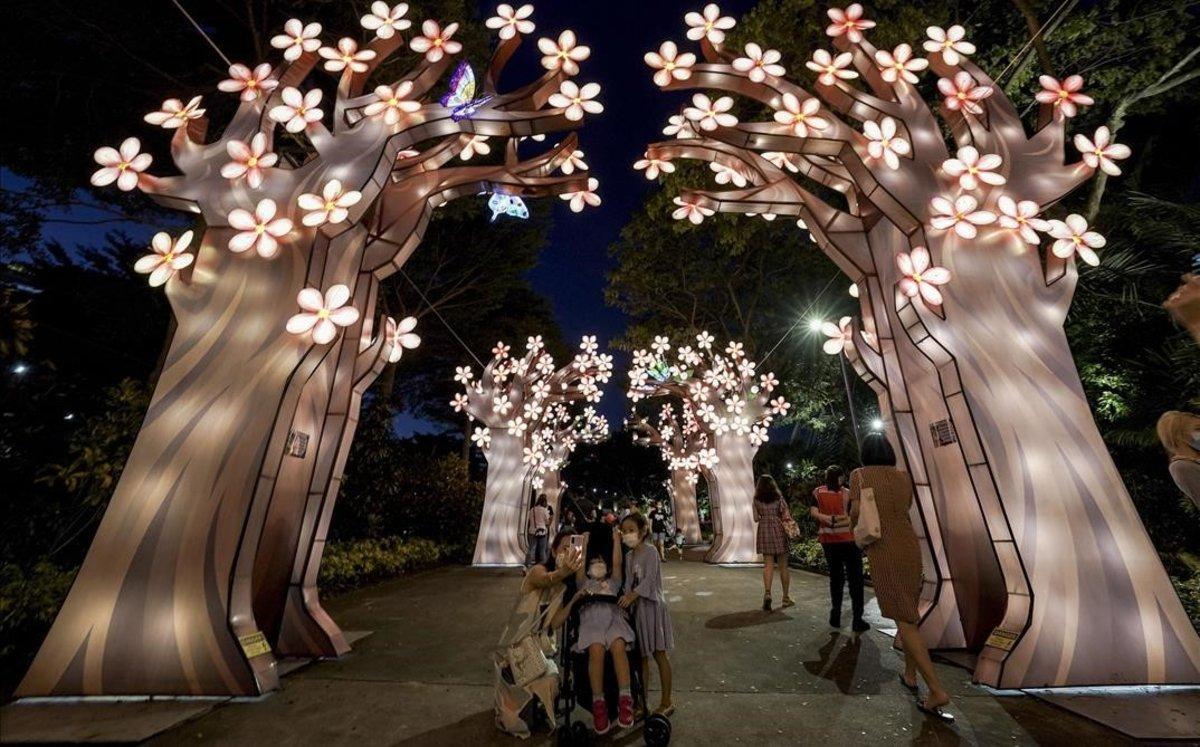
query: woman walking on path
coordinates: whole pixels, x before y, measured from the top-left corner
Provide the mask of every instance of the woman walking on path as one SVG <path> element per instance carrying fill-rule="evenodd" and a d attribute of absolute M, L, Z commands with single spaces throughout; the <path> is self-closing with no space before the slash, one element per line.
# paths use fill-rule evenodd
<path fill-rule="evenodd" d="M 880 538 L 867 546 L 874 589 L 882 614 L 896 622 L 905 657 L 905 670 L 901 677 L 903 685 L 917 695 L 917 672 L 925 680 L 930 693 L 917 704 L 921 710 L 951 722 L 954 718 L 941 710 L 951 699 L 934 670 L 929 653 L 918 631 L 918 602 L 922 579 L 922 561 L 918 540 L 908 514 L 914 496 L 910 475 L 895 468 L 896 456 L 890 444 L 882 434 L 873 433 L 863 440 L 862 453 L 863 467 L 852 472 L 850 483 L 851 516 L 854 523 L 858 521 L 865 492 L 870 491 L 879 515 Z"/>
<path fill-rule="evenodd" d="M 818 538 L 825 555 L 830 574 L 830 589 L 831 607 L 829 622 L 831 627 L 840 628 L 844 584 L 848 581 L 853 615 L 852 628 L 855 632 L 864 632 L 871 627 L 862 619 L 864 603 L 862 552 L 855 543 L 850 524 L 849 493 L 843 485 L 843 470 L 837 466 L 829 466 L 825 473 L 825 484 L 816 488 L 813 493 L 813 504 L 810 508 L 810 516 L 819 523 Z"/>
<path fill-rule="evenodd" d="M 789 594 L 790 578 L 788 562 L 789 543 L 784 527 L 784 520 L 790 517 L 787 505 L 774 479 L 769 475 L 763 475 L 758 479 L 753 504 L 754 519 L 757 523 L 756 542 L 756 551 L 764 556 L 763 582 L 764 586 L 763 611 L 770 611 L 772 603 L 771 592 L 775 565 L 778 565 L 783 595 L 781 607 L 785 608 L 795 605 Z"/>
<path fill-rule="evenodd" d="M 642 680 L 644 687 L 649 680 L 649 662 L 652 657 L 657 666 L 661 688 L 659 707 L 654 712 L 669 717 L 674 711 L 672 696 L 672 670 L 669 653 L 673 648 L 673 627 L 661 581 L 661 561 L 657 549 L 646 543 L 651 526 L 644 516 L 634 512 L 621 523 L 622 542 L 630 549 L 626 561 L 625 592 L 618 604 L 625 609 L 633 608 L 633 615 L 642 664 Z"/>
<path fill-rule="evenodd" d="M 565 583 L 582 565 L 582 553 L 567 542 L 572 532 L 559 532 L 552 544 L 553 556 L 543 563 L 535 564 L 523 578 L 518 599 L 492 656 L 496 675 L 494 714 L 496 727 L 509 734 L 524 738 L 540 723 L 554 724 L 554 701 L 558 691 L 559 673 L 553 659 L 555 641 L 549 632 L 564 623 L 571 606 L 562 606 Z M 535 647 L 541 649 L 547 664 L 542 672 L 513 672 L 513 662 L 525 652 L 525 657 Z M 524 666 L 531 666 L 527 658 Z"/>

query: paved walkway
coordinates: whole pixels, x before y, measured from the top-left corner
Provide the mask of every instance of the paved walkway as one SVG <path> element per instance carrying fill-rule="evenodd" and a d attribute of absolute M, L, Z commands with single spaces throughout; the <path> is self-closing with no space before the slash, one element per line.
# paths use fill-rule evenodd
<path fill-rule="evenodd" d="M 664 574 L 676 631 L 674 745 L 915 744 L 929 745 L 1123 744 L 1117 733 L 1023 695 L 999 697 L 971 684 L 967 671 L 943 664 L 938 669 L 955 699 L 956 726 L 950 727 L 925 720 L 897 679 L 902 664 L 887 635 L 873 630 L 856 641 L 827 627 L 827 579 L 818 575 L 793 571 L 793 595 L 799 604 L 786 612 L 762 613 L 760 570 L 675 561 L 665 565 Z M 346 630 L 374 630 L 346 659 L 319 663 L 286 678 L 282 691 L 254 703 L 228 704 L 160 736 L 155 744 L 336 745 L 407 745 L 550 744 L 543 736 L 525 742 L 501 736 L 492 727 L 492 675 L 489 652 L 513 602 L 519 582 L 517 572 L 454 567 L 442 569 L 352 593 L 329 603 L 330 611 Z M 639 737 L 613 739 L 616 744 L 641 744 Z"/>

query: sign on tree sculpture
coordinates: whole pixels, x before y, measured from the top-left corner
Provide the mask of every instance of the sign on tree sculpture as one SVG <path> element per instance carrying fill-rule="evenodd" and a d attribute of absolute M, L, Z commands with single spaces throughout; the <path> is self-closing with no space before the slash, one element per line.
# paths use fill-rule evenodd
<path fill-rule="evenodd" d="M 714 540 L 705 560 L 712 563 L 751 563 L 757 561 L 752 503 L 755 484 L 753 458 L 759 447 L 768 440 L 768 430 L 774 417 L 787 411 L 789 404 L 781 397 L 770 397 L 778 381 L 771 372 L 758 376 L 756 364 L 745 356 L 742 343 L 730 342 L 722 352 L 713 349 L 715 338 L 705 331 L 696 336 L 695 346 L 685 345 L 674 349 L 666 336 L 657 336 L 650 350 L 634 351 L 628 396 L 635 403 L 645 398 L 665 396 L 679 398 L 692 412 L 714 454 L 706 459 L 708 488 L 714 523 Z"/>
<path fill-rule="evenodd" d="M 686 544 L 699 544 L 702 540 L 696 490 L 701 474 L 705 476 L 707 482 L 712 483 L 712 469 L 718 462 L 717 451 L 708 444 L 709 433 L 697 417 L 689 400 L 682 400 L 677 406 L 670 402 L 662 404 L 656 425 L 635 411 L 629 419 L 627 425 L 637 443 L 659 449 L 670 473 L 667 485 L 673 504 L 673 513 L 676 527 L 682 531 Z"/>
<path fill-rule="evenodd" d="M 1111 142 L 1107 129 L 1072 139 L 1082 160 L 1067 162 L 1066 124 L 1080 106 L 1091 104 L 1079 76 L 1040 79 L 1038 126 L 1028 135 L 1017 108 L 986 73 L 973 64 L 961 27 L 930 28 L 923 59 L 908 45 L 878 51 L 863 36 L 873 25 L 857 5 L 829 11 L 833 50 L 818 49 L 804 65 L 814 79 L 804 84 L 788 80 L 778 52 L 749 43 L 742 49 L 723 48 L 724 32 L 735 24 L 714 5 L 687 17 L 690 38 L 700 40 L 704 63 L 669 42 L 645 57 L 663 88 L 717 90 L 717 95 L 697 94 L 666 131 L 678 139 L 651 146 L 645 160 L 661 164 L 682 156 L 710 162 L 737 190 L 686 192 L 676 199 L 675 217 L 699 223 L 716 211 L 795 216 L 858 287 L 863 318 L 828 330 L 832 347 L 846 350 L 857 370 L 876 388 L 917 489 L 920 522 L 930 541 L 922 631 L 936 645 L 965 645 L 980 652 L 975 677 L 995 687 L 1190 682 L 1200 679 L 1200 646 L 1095 425 L 1062 327 L 1077 281 L 1076 259 L 1095 265 L 1105 240 L 1077 214 L 1054 218 L 1043 214 L 1099 170 L 1115 175 L 1129 148 Z M 734 102 L 731 93 L 770 109 L 765 121 L 742 122 L 732 112 Z M 938 100 L 931 108 L 915 86 L 926 68 L 937 76 Z"/>
<path fill-rule="evenodd" d="M 457 394 L 450 405 L 482 424 L 474 430 L 472 440 L 483 449 L 488 465 L 483 511 L 473 564 L 514 566 L 524 564 L 525 517 L 532 480 L 558 470 L 561 465 L 555 452 L 564 442 L 597 439 L 607 430 L 607 423 L 590 407 L 578 415 L 569 406 L 579 402 L 599 403 L 603 393 L 599 386 L 610 379 L 614 362 L 611 355 L 599 353 L 595 336 L 583 336 L 579 351 L 567 365 L 559 367 L 539 336 L 527 339 L 525 355 L 519 358 L 510 355 L 510 346 L 500 341 L 493 349 L 493 355 L 477 381 L 470 367 L 458 367 L 455 378 L 467 391 Z"/>
<path fill-rule="evenodd" d="M 561 479 L 561 471 L 579 443 L 596 444 L 609 437 L 609 424 L 605 417 L 598 414 L 593 406 L 586 406 L 581 413 L 573 413 L 566 403 L 561 402 L 552 406 L 552 416 L 544 421 L 542 427 L 532 434 L 524 459 L 532 473 L 531 486 L 536 494 L 544 494 L 556 517 L 560 509 L 560 497 L 567 486 Z"/>
<path fill-rule="evenodd" d="M 384 60 L 403 49 L 407 6 L 376 3 L 361 23 L 377 37 L 365 45 L 348 36 L 327 45 L 320 25 L 292 19 L 270 43 L 284 53 L 282 64 L 233 65 L 219 88 L 242 102 L 219 138 L 208 143 L 202 98 L 169 99 L 145 120 L 174 132 L 170 150 L 180 176 L 151 177 L 137 137 L 98 151 L 94 184 L 142 190 L 160 203 L 196 213 L 206 226 L 201 238 L 158 236 L 137 269 L 165 288 L 177 326 L 146 418 L 85 562 L 42 648 L 18 691 L 20 695 L 255 694 L 278 686 L 274 654 L 338 655 L 349 647 L 317 599 L 317 570 L 364 389 L 416 336 L 376 314 L 379 283 L 403 265 L 418 247 L 433 208 L 453 199 L 483 192 L 513 196 L 563 194 L 594 200 L 594 180 L 573 167 L 569 176 L 554 174 L 576 152 L 573 134 L 541 156 L 520 160 L 517 139 L 576 128 L 586 111 L 599 111 L 595 83 L 579 87 L 569 79 L 588 50 L 565 33 L 543 60 L 545 75 L 510 94 L 495 90 L 501 71 L 533 24 L 527 19 L 495 19 L 502 40 L 478 84 L 468 64 L 458 66 L 445 96 L 438 83 L 455 65 L 457 25 L 425 20 L 407 43 L 414 67 L 406 73 L 384 70 Z M 506 143 L 498 165 L 464 165 L 488 138 Z M 337 81 L 330 96 L 309 75 L 318 64 Z M 289 158 L 275 153 L 277 130 L 285 131 Z"/>

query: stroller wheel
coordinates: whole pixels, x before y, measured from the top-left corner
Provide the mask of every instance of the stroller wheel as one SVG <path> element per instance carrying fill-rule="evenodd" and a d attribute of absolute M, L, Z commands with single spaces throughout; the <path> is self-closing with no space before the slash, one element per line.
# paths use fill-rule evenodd
<path fill-rule="evenodd" d="M 671 725 L 669 719 L 659 714 L 652 714 L 646 720 L 643 731 L 645 743 L 649 747 L 662 747 L 669 744 L 671 735 Z"/>
<path fill-rule="evenodd" d="M 577 721 L 570 727 L 570 744 L 577 747 L 585 747 L 591 744 L 592 738 L 592 733 L 588 726 L 581 721 Z"/>

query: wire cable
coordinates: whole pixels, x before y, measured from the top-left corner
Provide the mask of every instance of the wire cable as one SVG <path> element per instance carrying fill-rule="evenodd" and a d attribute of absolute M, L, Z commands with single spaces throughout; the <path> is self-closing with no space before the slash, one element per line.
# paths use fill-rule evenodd
<path fill-rule="evenodd" d="M 839 276 L 835 274 L 829 280 L 818 294 L 798 317 L 796 322 L 791 326 L 775 344 L 759 362 L 760 367 L 802 322 L 806 321 L 806 316 L 808 312 L 828 289 L 829 287 Z"/>
<path fill-rule="evenodd" d="M 486 365 L 465 342 L 441 314 L 434 305 L 426 296 L 419 286 L 412 280 L 402 268 L 398 268 L 398 272 L 414 289 L 430 311 L 434 313 L 454 338 L 483 369 Z"/>
<path fill-rule="evenodd" d="M 177 0 L 170 0 L 187 19 L 198 32 L 225 62 L 227 66 L 233 66 L 232 61 L 223 52 L 188 12 Z"/>

